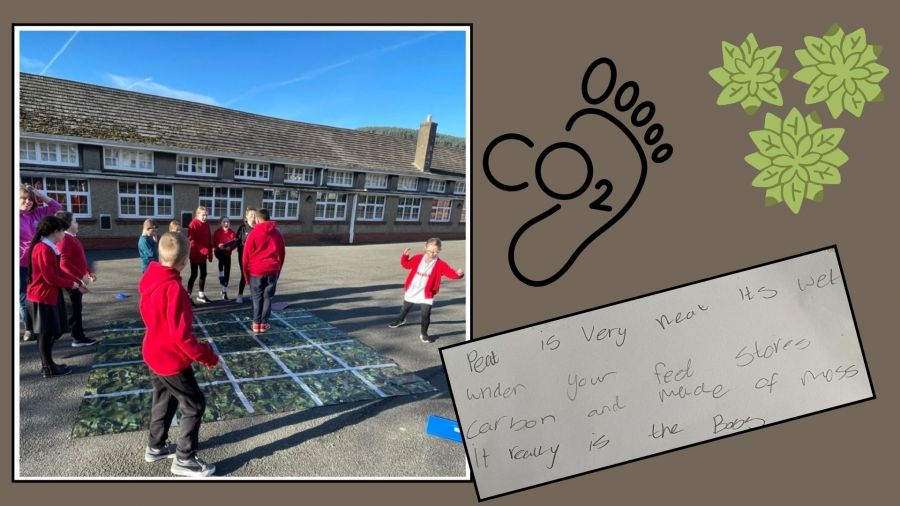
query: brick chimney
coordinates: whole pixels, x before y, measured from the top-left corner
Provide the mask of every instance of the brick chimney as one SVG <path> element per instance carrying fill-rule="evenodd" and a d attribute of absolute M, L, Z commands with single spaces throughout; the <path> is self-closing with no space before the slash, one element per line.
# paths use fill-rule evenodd
<path fill-rule="evenodd" d="M 418 133 L 415 157 L 413 164 L 419 171 L 427 172 L 430 171 L 435 137 L 438 124 L 433 122 L 430 113 L 421 125 Z"/>

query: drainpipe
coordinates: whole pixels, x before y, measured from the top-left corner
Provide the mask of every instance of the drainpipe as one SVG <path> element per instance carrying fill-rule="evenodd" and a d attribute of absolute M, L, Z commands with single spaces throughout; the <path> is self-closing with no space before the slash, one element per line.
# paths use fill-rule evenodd
<path fill-rule="evenodd" d="M 351 219 L 349 233 L 349 244 L 353 244 L 354 240 L 355 225 L 355 221 L 357 206 L 358 194 L 354 193 L 353 198 L 351 214 Z"/>

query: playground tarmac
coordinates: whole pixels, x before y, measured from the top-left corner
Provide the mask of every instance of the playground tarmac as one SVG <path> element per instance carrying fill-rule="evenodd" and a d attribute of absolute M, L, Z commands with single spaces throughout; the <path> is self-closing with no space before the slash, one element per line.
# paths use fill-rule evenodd
<path fill-rule="evenodd" d="M 217 466 L 217 476 L 225 478 L 396 478 L 400 479 L 435 478 L 466 479 L 465 455 L 462 445 L 426 435 L 423 428 L 429 415 L 456 418 L 437 348 L 465 341 L 466 303 L 465 280 L 444 280 L 434 306 L 430 331 L 434 343 L 419 342 L 418 309 L 412 310 L 406 326 L 391 330 L 386 326 L 398 313 L 402 300 L 402 284 L 407 272 L 399 265 L 399 256 L 407 245 L 417 252 L 424 244 L 398 244 L 290 247 L 274 300 L 307 310 L 416 375 L 430 382 L 438 391 L 317 407 L 305 410 L 203 423 L 200 435 L 200 456 Z M 72 429 L 97 348 L 72 348 L 70 335 L 66 335 L 54 345 L 54 360 L 73 366 L 74 374 L 43 380 L 35 342 L 19 342 L 19 374 L 18 462 L 20 478 L 171 478 L 169 462 L 145 463 L 142 458 L 147 435 L 144 430 L 72 439 Z M 88 257 L 98 279 L 84 299 L 85 329 L 89 337 L 101 337 L 105 321 L 139 318 L 136 288 L 141 269 L 136 251 L 88 251 Z M 244 305 L 219 299 L 215 264 L 210 264 L 206 293 L 214 302 L 195 308 L 200 313 L 250 308 L 246 289 Z M 446 241 L 441 257 L 455 268 L 466 266 L 466 241 Z M 230 298 L 236 293 L 237 261 L 232 262 Z M 121 301 L 115 297 L 120 291 L 131 296 Z"/>

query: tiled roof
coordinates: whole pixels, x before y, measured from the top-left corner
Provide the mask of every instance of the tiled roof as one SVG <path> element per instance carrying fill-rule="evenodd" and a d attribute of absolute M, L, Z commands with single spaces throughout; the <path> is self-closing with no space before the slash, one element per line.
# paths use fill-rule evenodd
<path fill-rule="evenodd" d="M 412 165 L 415 154 L 415 141 L 358 131 L 273 118 L 214 106 L 25 73 L 20 73 L 20 128 L 27 132 L 124 142 L 171 148 L 182 148 L 206 152 L 233 154 L 237 157 L 258 157 L 334 167 L 368 169 L 416 173 L 420 172 Z M 435 146 L 432 159 L 432 172 L 465 175 L 465 149 Z"/>

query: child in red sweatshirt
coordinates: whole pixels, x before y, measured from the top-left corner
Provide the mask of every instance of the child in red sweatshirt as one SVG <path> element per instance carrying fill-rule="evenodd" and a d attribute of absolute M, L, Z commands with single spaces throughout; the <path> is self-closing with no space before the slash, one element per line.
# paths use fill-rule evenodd
<path fill-rule="evenodd" d="M 405 324 L 407 315 L 414 304 L 418 304 L 421 311 L 420 340 L 425 343 L 433 342 L 428 333 L 431 311 L 434 297 L 439 291 L 442 277 L 446 276 L 450 279 L 460 279 L 464 274 L 463 269 L 455 269 L 438 257 L 441 247 L 441 240 L 437 238 L 431 238 L 426 241 L 424 252 L 409 258 L 410 248 L 406 248 L 402 254 L 400 260 L 401 266 L 410 271 L 404 284 L 404 301 L 400 315 L 387 326 L 391 328 L 396 328 Z"/>
<path fill-rule="evenodd" d="M 199 206 L 195 212 L 195 218 L 190 222 L 187 233 L 187 237 L 190 242 L 190 275 L 187 290 L 190 296 L 199 271 L 199 293 L 196 301 L 204 303 L 212 302 L 206 296 L 204 291 L 207 274 L 206 262 L 212 262 L 213 254 L 213 247 L 212 234 L 207 220 L 208 214 L 207 209 L 203 206 Z"/>
<path fill-rule="evenodd" d="M 64 273 L 60 267 L 60 253 L 57 245 L 62 239 L 67 228 L 66 222 L 52 215 L 44 217 L 38 222 L 27 251 L 30 262 L 26 277 L 27 286 L 26 295 L 28 303 L 28 312 L 32 320 L 33 332 L 37 336 L 38 348 L 42 365 L 42 377 L 48 378 L 70 374 L 72 370 L 64 364 L 56 364 L 52 359 L 52 345 L 67 330 L 66 309 L 62 289 L 79 289 L 84 293 L 88 291 L 83 282 Z"/>
<path fill-rule="evenodd" d="M 285 259 L 285 244 L 282 236 L 276 227 L 276 223 L 269 220 L 269 209 L 259 209 L 256 213 L 256 223 L 245 240 L 242 262 L 243 266 L 243 275 L 251 288 L 253 308 L 253 322 L 251 330 L 255 332 L 266 332 L 269 328 L 268 319 L 271 313 L 271 303 L 275 292 L 277 281 Z"/>
<path fill-rule="evenodd" d="M 74 279 L 81 280 L 83 284 L 96 281 L 96 276 L 92 273 L 87 265 L 85 251 L 81 241 L 77 238 L 78 228 L 78 221 L 70 211 L 58 211 L 55 215 L 68 225 L 62 240 L 57 245 L 60 252 L 60 266 L 62 271 Z M 67 292 L 72 306 L 68 319 L 68 324 L 72 337 L 72 347 L 85 347 L 97 344 L 98 340 L 86 337 L 83 326 L 82 303 L 83 296 L 80 289 L 67 288 Z"/>
<path fill-rule="evenodd" d="M 218 274 L 221 288 L 221 296 L 223 300 L 228 300 L 227 290 L 230 276 L 231 260 L 232 251 L 237 247 L 237 239 L 235 231 L 231 229 L 229 218 L 221 218 L 220 227 L 214 232 L 213 239 L 213 243 L 215 248 L 214 253 L 218 260 L 219 270 Z"/>
<path fill-rule="evenodd" d="M 145 450 L 145 461 L 152 462 L 174 457 L 170 472 L 178 476 L 205 477 L 215 473 L 215 466 L 204 461 L 197 455 L 200 427 L 206 404 L 206 400 L 196 380 L 191 363 L 196 361 L 210 368 L 218 364 L 218 358 L 209 343 L 201 343 L 191 334 L 192 312 L 190 297 L 183 287 L 180 272 L 188 261 L 190 245 L 184 234 L 168 232 L 160 238 L 158 248 L 159 262 L 151 262 L 138 285 L 140 296 L 139 309 L 146 328 L 142 349 L 143 359 L 149 368 L 152 386 L 152 398 L 148 445 Z M 168 431 L 177 408 L 182 412 L 177 449 L 167 442 Z"/>

